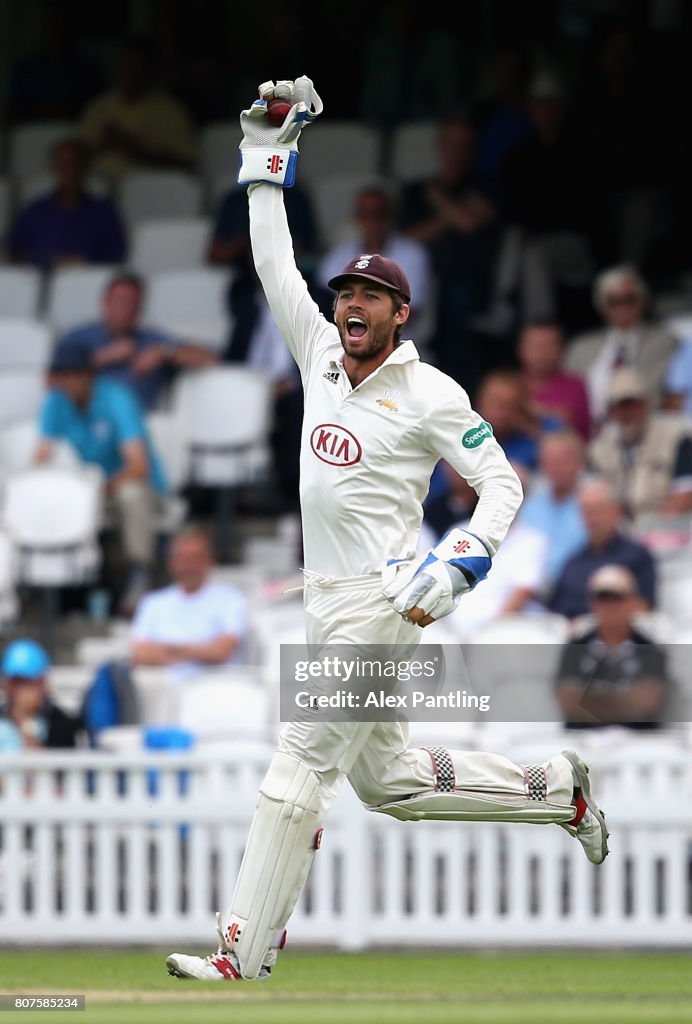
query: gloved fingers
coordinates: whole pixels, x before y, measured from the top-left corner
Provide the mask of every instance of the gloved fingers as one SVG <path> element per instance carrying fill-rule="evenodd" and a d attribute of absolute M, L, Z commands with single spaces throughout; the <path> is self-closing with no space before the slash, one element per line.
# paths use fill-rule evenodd
<path fill-rule="evenodd" d="M 418 564 L 419 563 L 401 560 L 394 560 L 382 569 L 381 575 L 381 579 L 383 590 L 383 594 L 388 601 L 393 601 L 412 580 Z"/>
<path fill-rule="evenodd" d="M 433 602 L 437 602 L 442 591 L 440 583 L 431 576 L 425 573 L 421 573 L 395 597 L 392 603 L 395 610 L 401 614 L 406 612 L 416 605 L 428 613 Z"/>
<path fill-rule="evenodd" d="M 292 95 L 293 93 L 293 82 L 289 80 L 281 80 L 275 81 L 271 80 L 261 84 L 258 88 L 258 92 L 260 99 L 267 102 L 273 99 L 281 99 L 290 102 L 294 102 Z"/>
<path fill-rule="evenodd" d="M 304 104 L 307 116 L 307 120 L 310 121 L 321 114 L 323 110 L 323 104 L 321 99 L 314 88 L 312 80 L 306 76 L 299 76 L 293 84 L 293 101 Z"/>

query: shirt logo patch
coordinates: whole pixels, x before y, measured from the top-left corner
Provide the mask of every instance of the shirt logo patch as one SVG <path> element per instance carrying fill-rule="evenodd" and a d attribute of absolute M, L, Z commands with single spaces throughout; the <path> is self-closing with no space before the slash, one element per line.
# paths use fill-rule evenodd
<path fill-rule="evenodd" d="M 402 400 L 403 396 L 398 390 L 387 390 L 382 398 L 376 400 L 377 404 L 387 409 L 392 412 L 399 412 L 399 404 Z"/>
<path fill-rule="evenodd" d="M 316 426 L 310 436 L 310 445 L 314 454 L 322 461 L 328 464 L 345 467 L 356 464 L 362 457 L 362 445 L 350 431 L 338 425 L 328 423 Z"/>
<path fill-rule="evenodd" d="M 481 445 L 486 439 L 493 436 L 492 426 L 486 421 L 482 421 L 478 426 L 470 429 L 462 436 L 461 441 L 463 447 L 467 449 L 474 449 Z"/>
<path fill-rule="evenodd" d="M 323 377 L 331 383 L 334 384 L 338 383 L 340 375 L 340 371 L 328 371 L 323 373 Z"/>

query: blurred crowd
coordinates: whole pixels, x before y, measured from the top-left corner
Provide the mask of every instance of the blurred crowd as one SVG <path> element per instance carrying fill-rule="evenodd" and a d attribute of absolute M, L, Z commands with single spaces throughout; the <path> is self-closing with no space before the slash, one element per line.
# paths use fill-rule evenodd
<path fill-rule="evenodd" d="M 210 590 L 194 602 L 195 613 L 219 627 L 180 632 L 180 622 L 192 623 L 190 594 L 199 590 L 212 554 L 194 528 L 170 545 L 171 589 L 153 599 L 156 508 L 168 486 L 147 427 L 147 414 L 159 408 L 178 373 L 227 361 L 266 370 L 274 385 L 273 468 L 279 508 L 297 513 L 298 449 L 302 417 L 301 381 L 263 301 L 251 258 L 245 195 L 229 184 L 213 212 L 204 258 L 207 265 L 229 269 L 229 335 L 221 352 L 142 320 L 146 281 L 128 265 L 132 247 L 116 184 L 134 170 L 161 168 L 200 172 L 200 132 L 206 124 L 229 118 L 254 98 L 255 77 L 309 72 L 321 90 L 330 119 L 359 119 L 382 132 L 383 172 L 355 192 L 346 235 L 337 245 L 325 244 L 309 181 L 285 193 L 297 258 L 324 316 L 332 316 L 328 279 L 360 251 L 385 253 L 403 266 L 413 286 L 411 333 L 423 355 L 464 385 L 522 479 L 526 500 L 486 583 L 466 599 L 451 623 L 461 641 L 499 617 L 535 610 L 569 619 L 583 648 L 565 647 L 558 694 L 567 722 L 581 726 L 600 716 L 624 723 L 622 671 L 645 681 L 632 700 L 638 724 L 656 722 L 666 696 L 665 665 L 640 649 L 654 642 L 636 630 L 635 613 L 657 610 L 658 553 L 690 546 L 692 510 L 692 345 L 657 312 L 657 297 L 675 291 L 684 307 L 691 214 L 686 176 L 688 158 L 666 89 L 673 86 L 674 31 L 644 39 L 635 19 L 584 23 L 580 47 L 573 37 L 569 60 L 544 37 L 499 36 L 478 55 L 459 34 L 421 26 L 411 2 L 384 3 L 349 76 L 306 53 L 288 4 L 278 7 L 255 68 L 245 53 L 230 75 L 218 56 L 174 62 L 162 33 L 124 38 L 108 62 L 94 60 L 75 35 L 67 4 L 45 4 L 38 47 L 12 67 L 6 98 L 6 127 L 53 120 L 73 122 L 75 131 L 53 143 L 47 156 L 52 181 L 14 212 L 2 244 L 7 264 L 35 266 L 46 275 L 67 264 L 119 266 L 104 288 L 99 319 L 76 325 L 56 340 L 47 374 L 36 460 L 46 462 L 56 441 L 68 441 L 82 460 L 101 466 L 129 572 L 119 611 L 133 619 L 133 665 L 176 665 L 232 659 L 245 631 L 243 603 Z M 422 548 L 471 516 L 477 495 L 443 462 L 436 469 L 424 508 Z M 388 140 L 397 124 L 422 119 L 437 121 L 433 174 L 405 183 L 387 175 Z M 591 720 L 575 693 L 583 673 L 619 680 L 619 697 L 595 691 Z M 6 656 L 10 701 L 23 699 L 15 661 Z M 44 679 L 48 664 L 34 650 L 28 677 Z M 288 40 L 298 45 L 286 61 Z"/>

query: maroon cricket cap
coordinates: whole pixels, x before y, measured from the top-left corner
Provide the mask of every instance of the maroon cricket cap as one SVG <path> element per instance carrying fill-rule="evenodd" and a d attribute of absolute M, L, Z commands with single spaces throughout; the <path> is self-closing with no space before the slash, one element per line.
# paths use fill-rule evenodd
<path fill-rule="evenodd" d="M 411 295 L 410 285 L 406 276 L 403 271 L 394 261 L 378 254 L 361 254 L 350 261 L 340 274 L 328 280 L 328 287 L 338 291 L 344 279 L 351 277 L 359 277 L 367 279 L 391 289 L 399 293 L 406 304 L 410 303 Z"/>

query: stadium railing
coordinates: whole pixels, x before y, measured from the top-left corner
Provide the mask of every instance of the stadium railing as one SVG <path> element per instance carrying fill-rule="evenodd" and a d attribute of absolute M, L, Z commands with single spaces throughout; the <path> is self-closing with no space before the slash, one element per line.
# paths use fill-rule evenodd
<path fill-rule="evenodd" d="M 326 819 L 325 836 L 306 889 L 288 926 L 291 943 L 362 949 L 375 944 L 447 946 L 673 947 L 692 944 L 692 905 L 689 895 L 692 841 L 689 795 L 692 784 L 692 758 L 687 735 L 667 735 L 596 743 L 589 754 L 596 790 L 608 811 L 613 852 L 600 869 L 588 864 L 578 844 L 557 827 L 441 822 L 405 824 L 365 811 L 346 784 Z M 218 749 L 112 755 L 99 750 L 0 757 L 0 930 L 16 944 L 56 944 L 94 941 L 120 943 L 205 942 L 213 937 L 213 912 L 228 905 L 260 783 L 273 747 L 265 742 L 244 743 L 241 738 Z"/>

